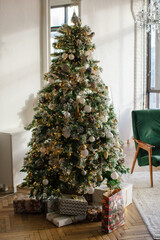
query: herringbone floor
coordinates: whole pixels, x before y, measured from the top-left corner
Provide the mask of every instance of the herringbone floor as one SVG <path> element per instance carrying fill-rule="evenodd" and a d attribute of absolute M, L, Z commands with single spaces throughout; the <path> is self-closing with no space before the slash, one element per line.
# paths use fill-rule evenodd
<path fill-rule="evenodd" d="M 26 193 L 17 193 L 15 194 L 0 198 L 0 240 L 63 240 L 151 240 L 152 238 L 149 233 L 138 211 L 133 203 L 129 206 L 126 209 L 125 225 L 116 230 L 109 234 L 106 234 L 101 231 L 101 223 L 92 223 L 84 222 L 66 226 L 59 228 L 56 227 L 45 219 L 45 215 L 41 214 L 14 214 L 12 203 L 13 199 L 15 195 L 21 195 Z M 128 153 L 131 151 L 129 145 L 126 152 Z M 131 165 L 127 161 L 127 165 Z"/>

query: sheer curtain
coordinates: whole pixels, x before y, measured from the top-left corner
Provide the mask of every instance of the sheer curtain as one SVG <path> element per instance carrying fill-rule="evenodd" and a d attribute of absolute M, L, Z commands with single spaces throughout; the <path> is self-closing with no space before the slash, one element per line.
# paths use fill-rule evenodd
<path fill-rule="evenodd" d="M 146 32 L 144 28 L 138 28 L 136 24 L 135 25 L 134 33 L 135 31 L 134 43 L 134 70 L 134 109 L 145 109 L 146 107 L 146 101 L 147 95 L 146 97 L 147 85 L 147 80 L 146 82 L 147 76 L 147 36 Z M 137 14 L 137 13 L 147 6 L 147 0 L 131 0 L 131 9 L 134 20 L 134 22 Z"/>

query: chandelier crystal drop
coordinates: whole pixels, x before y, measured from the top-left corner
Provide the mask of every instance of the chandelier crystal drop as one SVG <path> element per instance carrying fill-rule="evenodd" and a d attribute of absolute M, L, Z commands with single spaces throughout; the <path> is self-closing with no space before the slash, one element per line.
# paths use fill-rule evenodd
<path fill-rule="evenodd" d="M 160 0 L 151 0 L 147 7 L 146 8 L 144 7 L 141 11 L 140 10 L 136 16 L 136 23 L 139 28 L 143 28 L 143 26 L 146 30 L 146 32 L 150 32 L 151 30 L 151 28 L 159 33 L 160 33 Z"/>

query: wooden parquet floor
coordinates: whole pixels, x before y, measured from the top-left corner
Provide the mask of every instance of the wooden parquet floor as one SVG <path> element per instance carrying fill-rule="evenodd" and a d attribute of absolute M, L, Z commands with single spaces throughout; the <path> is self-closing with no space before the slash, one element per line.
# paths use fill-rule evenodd
<path fill-rule="evenodd" d="M 23 195 L 27 193 L 25 191 L 10 195 L 0 198 L 0 240 L 153 240 L 137 209 L 133 203 L 129 205 L 126 209 L 125 216 L 125 225 L 116 230 L 109 234 L 103 233 L 101 230 L 101 222 L 91 223 L 86 222 L 78 223 L 58 228 L 51 223 L 47 221 L 44 214 L 14 214 L 13 205 L 13 198 L 17 195 Z M 130 166 L 129 162 L 126 163 Z M 130 154 L 129 150 L 128 152 L 129 156 Z"/>
<path fill-rule="evenodd" d="M 78 223 L 58 228 L 51 223 L 47 221 L 44 214 L 15 214 L 13 208 L 13 199 L 15 195 L 22 195 L 22 193 L 16 193 L 16 194 L 0 198 L 0 240 L 151 240 L 152 238 L 149 233 L 138 211 L 133 203 L 126 208 L 125 225 L 116 230 L 109 234 L 106 234 L 101 231 L 101 222 L 91 223 L 86 222 Z"/>

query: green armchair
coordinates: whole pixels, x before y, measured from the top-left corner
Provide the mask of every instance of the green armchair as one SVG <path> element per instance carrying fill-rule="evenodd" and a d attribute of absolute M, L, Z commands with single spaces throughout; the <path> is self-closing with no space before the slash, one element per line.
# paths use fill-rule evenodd
<path fill-rule="evenodd" d="M 144 166 L 149 165 L 150 173 L 151 188 L 152 186 L 153 188 L 152 166 L 152 165 L 156 167 L 160 165 L 160 109 L 151 109 L 147 110 L 136 110 L 132 111 L 132 123 L 134 142 L 135 140 L 136 151 L 134 159 L 131 170 L 131 173 L 133 173 L 134 168 L 136 161 L 137 158 L 138 160 L 138 165 L 140 166 Z"/>

